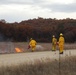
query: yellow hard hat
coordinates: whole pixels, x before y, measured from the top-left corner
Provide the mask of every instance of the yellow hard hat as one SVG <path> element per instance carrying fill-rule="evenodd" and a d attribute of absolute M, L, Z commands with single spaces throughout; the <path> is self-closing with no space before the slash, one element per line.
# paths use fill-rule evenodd
<path fill-rule="evenodd" d="M 60 37 L 61 36 L 64 34 L 60 33 Z"/>

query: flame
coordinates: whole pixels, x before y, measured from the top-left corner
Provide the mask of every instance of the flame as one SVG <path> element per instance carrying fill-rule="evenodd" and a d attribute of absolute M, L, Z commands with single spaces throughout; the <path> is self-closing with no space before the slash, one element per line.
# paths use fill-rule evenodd
<path fill-rule="evenodd" d="M 22 52 L 22 50 L 18 48 L 15 48 L 16 52 Z"/>

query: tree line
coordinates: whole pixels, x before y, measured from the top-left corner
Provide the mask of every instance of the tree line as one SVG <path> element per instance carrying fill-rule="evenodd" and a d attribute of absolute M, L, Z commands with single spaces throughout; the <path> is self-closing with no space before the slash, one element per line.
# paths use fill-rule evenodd
<path fill-rule="evenodd" d="M 0 23 L 0 35 L 1 33 L 0 37 L 1 36 L 3 35 L 6 40 L 8 39 L 14 41 L 22 41 L 20 42 L 24 41 L 27 42 L 25 41 L 29 41 L 30 38 L 32 38 L 36 40 L 38 42 L 51 42 L 52 36 L 53 35 L 55 35 L 57 39 L 59 38 L 59 34 L 62 33 L 63 33 L 64 37 L 66 42 L 72 43 L 76 42 L 76 20 L 74 19 L 67 18 L 65 19 L 61 19 L 59 20 L 55 18 L 53 19 L 50 18 L 46 19 L 39 17 L 36 19 L 37 18 L 22 21 L 18 23 L 18 22 L 11 23 L 7 23 L 5 20 L 1 20 Z"/>

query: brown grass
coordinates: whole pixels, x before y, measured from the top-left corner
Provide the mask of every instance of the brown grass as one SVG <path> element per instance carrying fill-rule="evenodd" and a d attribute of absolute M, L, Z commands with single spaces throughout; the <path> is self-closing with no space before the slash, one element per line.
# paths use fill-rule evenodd
<path fill-rule="evenodd" d="M 30 52 L 31 50 L 32 49 L 28 49 L 28 42 L 0 42 L 0 53 L 15 53 L 15 51 L 16 53 L 15 48 L 19 48 L 20 49 L 24 52 Z M 52 50 L 52 44 L 50 43 L 37 43 L 37 45 L 41 45 L 44 49 L 43 50 L 39 49 L 34 50 L 36 51 L 47 51 Z M 76 49 L 76 43 L 68 44 L 70 43 L 66 44 L 66 42 L 64 48 L 66 50 L 72 49 Z M 58 44 L 57 47 L 56 46 L 57 50 L 59 50 Z"/>
<path fill-rule="evenodd" d="M 8 67 L 9 66 L 4 67 L 3 65 L 0 69 L 0 75 L 76 75 L 76 56 L 68 57 L 67 55 L 64 59 L 60 58 L 60 61 L 58 60 L 51 61 L 48 57 L 46 60 L 48 62 L 43 61 L 45 60 L 39 61 L 41 60 L 35 60 L 37 61 L 33 64 L 31 63 L 28 65 L 24 63 L 20 65 L 16 66 L 13 65 Z"/>

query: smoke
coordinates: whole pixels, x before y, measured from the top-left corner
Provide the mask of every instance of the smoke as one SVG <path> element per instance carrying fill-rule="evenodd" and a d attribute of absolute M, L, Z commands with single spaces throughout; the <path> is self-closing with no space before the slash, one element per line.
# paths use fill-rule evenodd
<path fill-rule="evenodd" d="M 40 45 L 36 45 L 36 50 L 41 50 L 41 51 L 45 49 L 45 48 Z"/>
<path fill-rule="evenodd" d="M 10 42 L 14 39 L 10 38 L 7 37 L 1 33 L 0 34 L 0 42 Z"/>
<path fill-rule="evenodd" d="M 0 32 L 0 42 L 4 40 L 4 34 L 3 36 Z"/>

